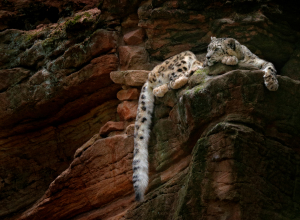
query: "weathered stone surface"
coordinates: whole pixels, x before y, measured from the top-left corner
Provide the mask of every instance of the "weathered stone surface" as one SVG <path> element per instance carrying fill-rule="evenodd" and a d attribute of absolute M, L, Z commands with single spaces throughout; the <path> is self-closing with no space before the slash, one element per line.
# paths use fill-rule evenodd
<path fill-rule="evenodd" d="M 109 31 L 102 29 L 97 30 L 97 22 L 100 16 L 100 10 L 96 9 L 92 9 L 81 13 L 76 13 L 73 17 L 69 17 L 57 24 L 49 24 L 33 30 L 25 31 L 10 29 L 3 31 L 0 35 L 0 44 L 2 48 L 1 53 L 2 58 L 0 62 L 1 66 L 0 69 L 17 67 L 20 66 L 29 68 L 33 71 L 38 69 L 45 68 L 51 71 L 56 71 L 61 68 L 77 67 L 81 64 L 88 61 L 98 54 L 106 52 L 116 47 L 116 36 L 114 31 Z M 99 39 L 103 38 L 103 42 Z M 75 57 L 74 51 L 77 53 Z M 63 62 L 65 58 L 67 62 Z"/>
<path fill-rule="evenodd" d="M 88 0 L 71 0 L 67 2 L 61 1 L 43 1 L 43 2 L 31 0 L 23 1 L 13 0 L 8 1 L 4 1 L 0 3 L 1 12 L 0 13 L 0 30 L 8 29 L 18 29 L 27 30 L 36 28 L 40 25 L 52 23 L 56 23 L 60 17 L 70 16 L 73 12 L 77 12 L 83 8 L 86 10 L 97 7 L 98 1 L 96 0 L 86 1 Z"/>
<path fill-rule="evenodd" d="M 293 92 L 300 90 L 300 83 L 285 77 L 279 77 L 280 89 L 276 92 L 270 92 L 263 85 L 263 72 L 256 70 L 234 70 L 225 74 L 212 77 L 208 76 L 198 85 L 193 88 L 187 88 L 178 91 L 176 100 L 180 100 L 170 112 L 170 117 L 157 118 L 156 107 L 154 121 L 149 148 L 150 168 L 150 183 L 145 201 L 141 204 L 137 204 L 128 210 L 125 219 L 137 219 L 141 217 L 149 219 L 220 219 L 224 217 L 231 219 L 277 219 L 298 219 L 300 204 L 299 196 L 294 193 L 299 191 L 299 175 L 297 170 L 300 165 L 299 145 L 298 145 L 300 129 L 298 122 L 300 108 L 295 106 L 297 101 L 300 97 Z M 296 113 L 283 114 L 291 108 Z M 163 105 L 164 97 L 157 101 Z"/>
<path fill-rule="evenodd" d="M 121 90 L 117 93 L 117 98 L 122 101 L 127 100 L 134 100 L 139 98 L 140 91 L 138 89 L 134 88 L 129 88 L 131 89 Z"/>
<path fill-rule="evenodd" d="M 132 86 L 142 86 L 147 80 L 148 79 L 148 75 L 150 71 L 140 70 L 142 71 L 126 71 L 125 74 L 125 85 Z"/>
<path fill-rule="evenodd" d="M 131 125 L 128 125 L 125 131 L 125 133 L 129 136 L 133 136 L 134 134 L 134 126 L 136 125 L 133 124 L 129 124 Z"/>
<path fill-rule="evenodd" d="M 147 52 L 144 47 L 138 46 L 121 46 L 118 48 L 120 61 L 120 66 L 121 70 L 150 70 L 152 66 L 150 65 L 149 61 L 149 57 Z"/>
<path fill-rule="evenodd" d="M 104 174 L 114 176 L 115 171 L 107 161 L 110 169 L 100 174 L 93 170 L 82 170 L 81 176 L 72 181 L 73 169 L 68 175 L 62 174 L 59 179 L 63 193 L 69 190 L 73 197 L 58 192 L 42 200 L 22 217 L 29 219 L 47 215 L 59 219 L 124 219 L 128 218 L 159 219 L 216 219 L 299 219 L 299 108 L 299 81 L 299 41 L 300 21 L 295 1 L 208 1 L 181 0 L 171 1 L 106 0 L 102 1 L 20 1 L 0 1 L 0 135 L 0 219 L 15 220 L 42 196 L 49 185 L 71 162 L 76 148 L 82 145 L 75 155 L 75 160 L 83 167 L 95 159 L 78 161 L 100 138 L 97 134 L 100 127 L 108 121 L 118 121 L 116 107 L 119 103 L 115 98 L 121 86 L 113 84 L 108 77 L 109 72 L 123 68 L 150 69 L 165 59 L 184 50 L 193 50 L 201 59 L 212 36 L 221 37 L 234 37 L 260 57 L 274 63 L 279 76 L 280 89 L 273 94 L 263 87 L 262 72 L 241 67 L 228 67 L 220 65 L 194 73 L 187 87 L 177 91 L 169 91 L 163 99 L 156 99 L 150 147 L 150 184 L 146 202 L 130 207 L 133 198 L 131 194 L 126 197 L 113 190 L 103 195 L 114 200 L 93 205 L 81 205 L 90 198 L 94 200 L 97 190 L 91 189 L 92 197 L 85 191 L 90 185 L 87 173 L 97 173 L 95 179 Z M 136 47 L 130 45 L 124 48 L 124 35 L 140 28 L 146 31 L 145 42 Z M 138 76 L 131 77 L 131 71 L 122 74 L 122 88 L 128 89 L 132 86 L 141 86 L 148 79 L 138 80 L 140 72 L 133 72 Z M 134 117 L 125 122 L 126 131 L 111 131 L 108 136 L 124 134 L 132 135 Z M 108 158 L 115 159 L 118 140 L 110 145 L 112 152 Z M 127 175 L 125 189 L 129 189 L 130 175 Z M 68 184 L 76 182 L 80 188 Z M 73 210 L 76 216 L 70 217 Z"/>
<path fill-rule="evenodd" d="M 286 186 L 294 188 L 297 184 L 293 178 L 288 178 L 286 172 L 296 173 L 294 166 L 298 164 L 298 159 L 292 150 L 271 139 L 265 139 L 261 134 L 246 126 L 227 123 L 220 123 L 217 131 L 211 129 L 212 133 L 198 140 L 192 152 L 193 158 L 187 158 L 189 163 L 179 167 L 181 161 L 176 163 L 165 171 L 160 173 L 156 178 L 165 184 L 163 188 L 150 190 L 147 202 L 128 211 L 125 219 L 139 219 L 135 216 L 142 215 L 146 216 L 150 219 L 199 219 L 199 217 L 206 219 L 212 219 L 205 216 L 213 216 L 214 219 L 221 219 L 226 216 L 229 219 L 272 219 L 279 215 L 285 216 L 279 219 L 296 219 L 298 215 L 297 208 L 287 205 L 292 202 L 291 196 L 284 195 L 287 191 L 284 188 L 278 189 L 277 186 L 282 183 Z M 276 168 L 283 167 L 281 162 L 282 156 L 280 152 L 284 152 L 285 158 L 292 158 L 289 160 L 284 159 L 284 167 L 289 167 L 278 172 L 274 173 L 267 168 L 275 164 Z M 268 210 L 272 209 L 276 203 L 285 204 L 278 210 L 272 213 Z M 267 152 L 272 151 L 272 156 L 267 154 L 261 156 L 260 151 Z M 169 178 L 165 179 L 165 173 L 173 171 Z M 271 191 L 275 193 L 266 194 Z M 283 200 L 277 197 L 280 195 Z M 171 169 L 177 165 L 176 169 Z M 274 175 L 277 177 L 269 178 Z M 288 171 L 290 167 L 293 170 Z"/>
<path fill-rule="evenodd" d="M 121 24 L 123 29 L 126 29 L 124 30 L 129 29 L 136 28 L 138 25 L 139 19 L 137 14 L 136 13 L 132 13 L 134 14 L 130 14 L 124 21 L 123 20 Z"/>
<path fill-rule="evenodd" d="M 68 167 L 73 158 L 74 153 L 76 149 L 86 142 L 93 135 L 98 132 L 101 126 L 109 120 L 115 120 L 116 116 L 116 110 L 119 100 L 113 100 L 103 104 L 92 110 L 89 113 L 71 121 L 55 126 L 50 126 L 36 131 L 0 139 L 1 150 L 0 159 L 1 163 L 0 176 L 1 193 L 0 194 L 0 218 L 3 219 L 10 215 L 15 214 L 31 205 L 40 198 L 53 180 Z"/>
<path fill-rule="evenodd" d="M 0 158 L 0 219 L 16 219 L 18 214 L 28 208 L 42 196 L 49 185 L 70 163 L 76 149 L 98 132 L 101 126 L 110 120 L 116 120 L 117 114 L 116 109 L 119 101 L 114 98 L 122 86 L 114 84 L 110 79 L 109 72 L 118 69 L 119 60 L 116 54 L 117 36 L 115 30 L 105 30 L 98 25 L 100 10 L 96 8 L 92 9 L 87 8 L 83 11 L 75 14 L 71 17 L 62 18 L 59 23 L 55 23 L 39 25 L 37 29 L 28 25 L 27 31 L 14 29 L 6 29 L 0 33 L 0 149 L 1 153 Z M 31 17 L 35 19 L 36 24 L 39 17 L 34 17 L 36 7 L 43 11 L 43 7 L 31 1 L 25 1 L 33 11 Z M 28 8 L 23 2 L 15 2 L 14 6 L 16 10 L 22 5 L 24 14 Z M 2 8 L 4 2 L 0 2 L 2 10 L 12 9 L 9 4 Z"/>
<path fill-rule="evenodd" d="M 194 3 L 181 1 L 173 2 L 169 1 L 167 2 L 155 2 L 154 7 L 148 2 L 146 3 L 139 8 L 138 12 L 140 19 L 139 26 L 145 28 L 148 38 L 146 42 L 146 46 L 150 55 L 158 59 L 162 60 L 186 50 L 194 50 L 199 51 L 204 50 L 211 39 L 207 36 L 210 31 L 208 24 L 206 21 L 207 17 L 203 11 L 186 10 L 178 7 L 178 4 L 185 4 L 185 8 L 188 4 L 192 4 Z"/>
<path fill-rule="evenodd" d="M 100 2 L 98 6 L 103 11 L 108 13 L 109 19 L 118 19 L 125 18 L 128 16 L 126 15 L 131 15 L 132 13 L 136 13 L 138 7 L 140 3 L 140 1 L 138 0 L 126 0 L 122 1 L 110 0 L 105 0 L 101 2 Z"/>
<path fill-rule="evenodd" d="M 87 65 L 78 71 L 68 76 L 61 76 L 59 81 L 49 72 L 46 70 L 39 71 L 30 78 L 18 84 L 12 86 L 0 95 L 3 104 L 0 107 L 0 128 L 1 126 L 0 136 L 6 136 L 13 133 L 19 133 L 29 129 L 30 130 L 39 128 L 53 122 L 71 119 L 76 117 L 103 102 L 114 98 L 116 93 L 120 87 L 116 85 L 112 85 L 109 74 L 111 71 L 116 69 L 118 60 L 115 55 L 105 55 L 94 59 Z M 21 121 L 27 119 L 27 123 L 22 123 L 18 125 Z M 80 104 L 80 110 L 73 107 Z"/>
<path fill-rule="evenodd" d="M 147 50 L 152 58 L 163 60 L 169 57 L 185 50 L 191 50 L 195 52 L 205 52 L 211 36 L 224 37 L 233 37 L 246 46 L 253 52 L 259 56 L 274 63 L 279 70 L 290 57 L 297 41 L 297 37 L 296 31 L 299 32 L 300 19 L 296 19 L 296 11 L 292 8 L 291 4 L 286 5 L 282 3 L 250 2 L 246 3 L 238 0 L 220 2 L 212 6 L 211 1 L 204 1 L 200 2 L 184 1 L 155 1 L 146 2 L 140 6 L 138 12 L 140 19 L 139 26 L 145 28 L 148 38 L 146 42 Z M 286 36 L 279 40 L 276 36 Z"/>
<path fill-rule="evenodd" d="M 145 33 L 144 29 L 140 28 L 139 29 L 132 31 L 126 34 L 125 34 L 123 38 L 125 43 L 128 45 L 138 45 L 142 43 L 145 37 Z"/>
<path fill-rule="evenodd" d="M 2 91 L 2 92 L 6 90 L 10 87 L 20 82 L 24 79 L 28 77 L 30 75 L 30 71 L 22 68 L 14 68 L 12 69 L 8 69 L 0 70 L 0 91 Z"/>
<path fill-rule="evenodd" d="M 127 71 L 113 71 L 110 73 L 110 77 L 113 82 L 117 84 L 123 84 L 121 85 L 125 84 L 125 73 L 127 73 Z"/>
<path fill-rule="evenodd" d="M 0 33 L 1 58 L 1 78 L 6 77 L 7 79 L 2 81 L 0 98 L 1 102 L 0 111 L 0 136 L 3 137 L 45 127 L 52 123 L 58 124 L 85 114 L 91 109 L 114 97 L 118 89 L 109 78 L 109 73 L 118 68 L 119 60 L 114 54 L 102 54 L 108 52 L 112 53 L 116 46 L 116 32 L 96 28 L 100 13 L 99 9 L 91 9 L 66 19 L 58 24 L 54 24 L 30 31 L 6 30 Z M 79 31 L 75 28 L 76 24 L 81 27 Z M 81 105 L 80 109 L 73 107 L 77 105 Z M 75 31 L 76 35 L 69 34 Z"/>
<path fill-rule="evenodd" d="M 95 134 L 94 136 L 80 147 L 77 149 L 74 155 L 74 158 L 79 157 L 80 157 L 83 152 L 88 148 L 94 144 L 97 140 L 101 139 L 100 135 L 99 134 Z"/>
<path fill-rule="evenodd" d="M 197 85 L 193 87 L 189 85 L 179 90 L 168 92 L 165 97 L 157 99 L 154 113 L 151 137 L 149 147 L 150 182 L 144 203 L 133 203 L 131 175 L 131 164 L 133 145 L 133 123 L 126 128 L 127 135 L 119 135 L 91 142 L 75 159 L 67 170 L 62 173 L 52 184 L 40 201 L 23 215 L 21 219 L 47 218 L 55 209 L 55 217 L 59 219 L 171 219 L 220 219 L 224 217 L 231 219 L 277 219 L 295 219 L 299 216 L 300 202 L 298 194 L 300 190 L 299 181 L 300 154 L 299 145 L 300 124 L 298 124 L 300 112 L 297 102 L 299 98 L 300 82 L 286 77 L 279 76 L 280 89 L 276 92 L 269 92 L 263 84 L 263 72 L 259 70 L 235 70 L 219 75 L 224 69 L 220 66 L 213 69 L 214 76 L 205 75 L 211 67 L 195 73 L 193 81 L 200 77 Z M 175 104 L 170 107 L 171 98 Z"/>
<path fill-rule="evenodd" d="M 104 135 L 104 136 L 108 134 L 112 131 L 121 131 L 125 129 L 125 123 L 123 121 L 119 122 L 108 121 L 107 123 L 100 128 L 100 135 Z"/>
<path fill-rule="evenodd" d="M 67 69 L 79 67 L 96 56 L 109 51 L 116 48 L 116 38 L 115 33 L 111 31 L 103 30 L 99 29 L 92 34 L 90 38 L 80 44 L 77 44 L 67 49 L 62 56 L 57 59 L 48 66 L 48 70 L 54 72 L 58 71 L 60 69 Z"/>
<path fill-rule="evenodd" d="M 76 219 L 107 219 L 118 214 L 122 217 L 122 212 L 126 211 L 133 201 L 131 179 L 132 172 L 131 169 L 131 163 L 133 147 L 133 137 L 127 137 L 125 134 L 98 140 L 91 146 L 84 151 L 79 157 L 75 158 L 68 168 L 52 182 L 49 188 L 39 201 L 30 209 L 23 213 L 19 219 L 25 220 L 50 219 L 69 219 L 76 216 Z M 103 206 L 112 202 L 107 208 Z M 89 211 L 90 212 L 80 215 L 79 214 Z"/>
<path fill-rule="evenodd" d="M 300 50 L 298 47 L 294 52 L 290 59 L 288 61 L 283 67 L 281 71 L 281 74 L 289 77 L 296 80 L 300 80 L 300 65 L 299 61 L 300 55 Z"/>
<path fill-rule="evenodd" d="M 137 107 L 138 105 L 138 101 L 124 101 L 118 105 L 117 111 L 120 117 L 120 120 L 124 120 L 128 121 L 136 118 Z"/>
<path fill-rule="evenodd" d="M 110 73 L 110 77 L 114 83 L 127 85 L 128 86 L 142 86 L 146 82 L 148 78 L 148 73 L 151 71 L 139 70 L 129 70 L 127 71 L 113 71 Z"/>

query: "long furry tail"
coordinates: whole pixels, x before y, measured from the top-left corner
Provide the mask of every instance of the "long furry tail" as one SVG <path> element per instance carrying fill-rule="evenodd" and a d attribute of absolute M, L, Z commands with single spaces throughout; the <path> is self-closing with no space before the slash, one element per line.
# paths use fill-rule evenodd
<path fill-rule="evenodd" d="M 136 201 L 143 201 L 145 191 L 148 185 L 148 143 L 150 135 L 151 118 L 153 110 L 154 102 L 154 97 L 152 89 L 149 85 L 148 80 L 144 85 L 141 92 L 139 100 L 137 115 L 135 123 L 134 138 L 134 155 L 132 167 L 133 167 L 133 184 L 135 192 L 135 197 Z"/>

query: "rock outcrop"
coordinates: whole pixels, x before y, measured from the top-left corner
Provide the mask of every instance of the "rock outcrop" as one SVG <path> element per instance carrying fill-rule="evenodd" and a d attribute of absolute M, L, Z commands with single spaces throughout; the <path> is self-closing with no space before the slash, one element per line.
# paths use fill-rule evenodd
<path fill-rule="evenodd" d="M 114 135 L 104 138 L 94 137 L 85 148 L 76 152 L 76 157 L 71 164 L 50 186 L 46 193 L 31 209 L 24 213 L 20 219 L 166 219 L 297 219 L 300 213 L 299 186 L 299 133 L 300 133 L 298 100 L 300 95 L 296 93 L 300 88 L 300 82 L 279 75 L 280 90 L 273 92 L 268 91 L 263 84 L 263 72 L 246 66 L 228 67 L 221 64 L 196 72 L 191 78 L 187 86 L 177 91 L 170 91 L 163 97 L 156 100 L 149 151 L 150 165 L 150 184 L 144 203 L 134 203 L 131 175 L 131 164 L 133 145 L 133 125 L 124 126 L 125 122 L 108 122 L 99 132 L 106 137 L 109 133 Z M 290 112 L 291 107 L 294 113 L 282 114 L 284 112 Z M 226 73 L 218 76 L 225 69 Z"/>
<path fill-rule="evenodd" d="M 186 88 L 176 92 L 169 92 L 166 97 L 158 99 L 155 114 L 149 149 L 150 156 L 150 186 L 144 203 L 132 206 L 127 213 L 125 219 L 201 219 L 298 219 L 300 215 L 299 188 L 299 110 L 298 104 L 299 94 L 294 93 L 300 88 L 300 83 L 289 78 L 279 76 L 280 90 L 274 93 L 267 90 L 263 84 L 263 72 L 259 70 L 241 70 L 237 69 L 218 76 L 209 77 L 204 75 L 206 70 L 200 71 L 191 78 L 190 83 L 196 81 L 198 85 L 192 88 Z M 169 109 L 164 114 L 160 114 L 161 109 Z M 293 108 L 293 113 L 281 114 L 288 111 Z"/>
<path fill-rule="evenodd" d="M 239 219 L 300 219 L 299 133 L 299 50 L 300 22 L 295 1 L 288 0 L 283 3 L 276 1 L 235 0 L 229 1 L 172 1 L 158 0 L 140 1 L 134 0 L 114 1 L 110 0 L 98 1 L 73 0 L 63 1 L 21 1 L 10 0 L 0 2 L 0 164 L 0 218 L 5 220 L 24 219 Z M 144 203 L 135 203 L 133 198 L 131 162 L 132 158 L 134 121 L 140 89 L 152 68 L 165 59 L 184 50 L 192 50 L 199 59 L 203 59 L 211 36 L 235 38 L 260 57 L 274 63 L 278 72 L 279 88 L 278 92 L 269 92 L 263 85 L 263 72 L 249 66 L 230 67 L 219 65 L 195 73 L 183 89 L 168 92 L 165 97 L 156 99 L 149 150 L 150 164 L 150 182 Z"/>
<path fill-rule="evenodd" d="M 2 166 L 0 170 L 0 218 L 14 215 L 19 211 L 25 210 L 41 197 L 52 181 L 69 166 L 75 151 L 79 147 L 92 137 L 107 121 L 116 120 L 117 114 L 116 108 L 120 102 L 116 99 L 116 94 L 121 85 L 114 84 L 110 78 L 110 72 L 118 69 L 119 61 L 116 51 L 118 35 L 116 31 L 99 28 L 97 24 L 101 11 L 96 8 L 76 13 L 73 17 L 69 17 L 57 24 L 50 24 L 39 26 L 35 29 L 27 31 L 12 29 L 3 30 L 0 34 L 1 49 L 0 74 L 0 104 L 0 140 L 1 150 L 0 159 Z"/>

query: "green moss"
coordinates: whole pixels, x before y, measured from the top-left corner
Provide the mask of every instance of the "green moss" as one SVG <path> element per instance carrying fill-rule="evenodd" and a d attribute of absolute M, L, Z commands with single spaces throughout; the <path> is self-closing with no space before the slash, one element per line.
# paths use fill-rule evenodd
<path fill-rule="evenodd" d="M 82 16 L 83 15 L 77 15 L 72 19 L 68 20 L 65 24 L 66 27 L 70 27 L 76 24 L 78 21 Z"/>
<path fill-rule="evenodd" d="M 76 31 L 77 36 L 78 35 L 78 31 L 82 32 L 93 25 L 95 21 L 93 19 L 92 14 L 90 14 L 89 12 L 85 12 L 81 14 L 79 14 L 77 15 L 65 22 L 64 29 L 65 29 L 67 33 Z"/>
<path fill-rule="evenodd" d="M 84 15 L 88 18 L 92 17 L 90 16 L 92 15 L 87 12 L 85 12 Z"/>
<path fill-rule="evenodd" d="M 43 48 L 47 51 L 45 52 L 49 52 L 53 50 L 55 46 L 55 39 L 51 38 L 46 38 L 48 39 L 45 39 L 42 43 Z"/>
<path fill-rule="evenodd" d="M 73 20 L 73 22 L 77 22 L 82 16 L 83 15 L 76 15 Z"/>
<path fill-rule="evenodd" d="M 205 85 L 203 84 L 201 84 L 195 87 L 194 88 L 194 93 L 198 93 L 205 88 Z"/>
<path fill-rule="evenodd" d="M 37 35 L 41 32 L 29 33 L 31 32 L 27 33 L 25 38 L 25 42 L 29 42 L 29 41 L 37 39 Z"/>
<path fill-rule="evenodd" d="M 32 39 L 32 35 L 27 35 L 27 38 L 26 36 L 25 41 L 30 41 Z"/>
<path fill-rule="evenodd" d="M 197 72 L 196 70 L 194 74 L 199 75 L 208 75 L 209 71 L 209 69 L 208 68 L 204 68 L 202 69 L 198 69 Z"/>
<path fill-rule="evenodd" d="M 51 33 L 50 36 L 49 34 L 45 40 L 43 40 L 42 45 L 46 52 L 47 53 L 51 52 L 55 49 L 58 44 L 58 42 L 61 42 L 65 36 L 65 29 L 61 27 L 63 26 L 58 25 Z"/>

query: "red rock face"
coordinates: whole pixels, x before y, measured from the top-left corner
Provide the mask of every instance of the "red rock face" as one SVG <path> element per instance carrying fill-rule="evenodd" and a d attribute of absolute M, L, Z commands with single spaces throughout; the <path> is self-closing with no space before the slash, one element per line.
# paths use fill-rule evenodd
<path fill-rule="evenodd" d="M 143 43 L 144 37 L 145 39 L 145 34 L 144 29 L 139 28 L 139 29 L 132 31 L 126 34 L 125 34 L 123 38 L 125 43 L 129 45 L 137 45 Z"/>
<path fill-rule="evenodd" d="M 102 127 L 101 128 L 99 133 L 101 134 L 99 135 L 104 135 L 104 136 L 108 134 L 112 131 L 121 131 L 125 129 L 125 123 L 123 121 L 119 122 L 114 122 L 110 121 L 108 122 Z"/>
<path fill-rule="evenodd" d="M 114 83 L 120 84 L 128 86 L 143 86 L 148 77 L 148 75 L 150 71 L 140 70 L 130 70 L 126 71 L 112 71 L 110 74 L 110 76 Z"/>
<path fill-rule="evenodd" d="M 103 219 L 120 214 L 120 218 L 122 214 L 133 201 L 131 175 L 132 175 L 131 164 L 133 145 L 133 137 L 129 137 L 125 135 L 118 135 L 113 137 L 98 140 L 91 146 L 82 153 L 80 157 L 74 159 L 67 170 L 66 170 L 52 182 L 45 194 L 33 207 L 25 212 L 19 219 L 67 219 L 89 210 L 89 213 L 77 216 L 76 219 Z M 117 199 L 117 203 L 113 203 L 112 205 L 106 206 L 108 204 Z M 99 208 L 105 206 L 105 208 Z"/>
<path fill-rule="evenodd" d="M 113 83 L 110 78 L 110 72 L 118 69 L 119 60 L 114 51 L 117 46 L 116 41 L 116 32 L 102 29 L 96 29 L 95 23 L 99 19 L 100 9 L 91 9 L 67 19 L 59 24 L 47 25 L 31 31 L 6 30 L 1 33 L 0 39 L 2 56 L 0 69 L 0 138 L 0 147 L 1 151 L 0 160 L 3 165 L 0 171 L 1 181 L 0 218 L 7 218 L 15 215 L 29 207 L 42 196 L 49 185 L 59 174 L 67 168 L 72 160 L 75 150 L 92 137 L 108 121 L 116 120 L 117 114 L 117 106 L 120 102 L 115 98 L 117 91 L 122 87 Z M 78 35 L 73 35 L 74 30 Z M 81 27 L 78 33 L 77 27 Z"/>
<path fill-rule="evenodd" d="M 139 90 L 135 88 L 130 88 L 132 89 L 122 90 L 117 93 L 117 98 L 122 101 L 127 100 L 135 100 L 139 98 L 140 91 Z"/>
<path fill-rule="evenodd" d="M 119 115 L 121 120 L 128 120 L 135 119 L 137 111 L 138 103 L 137 101 L 124 101 L 124 102 L 118 105 L 117 111 Z"/>
<path fill-rule="evenodd" d="M 2 184 L 1 187 L 1 210 L 0 214 L 3 216 L 22 210 L 32 204 L 42 196 L 49 185 L 55 178 L 69 166 L 69 161 L 71 160 L 76 149 L 92 136 L 90 135 L 98 132 L 100 126 L 109 120 L 115 119 L 118 100 L 113 100 L 103 104 L 92 110 L 87 114 L 75 119 L 57 126 L 50 126 L 40 130 L 10 137 L 5 139 L 1 139 L 1 154 L 0 159 L 3 164 L 1 171 Z"/>
<path fill-rule="evenodd" d="M 150 168 L 150 182 L 144 204 L 133 203 L 131 176 L 131 165 L 133 138 L 133 125 L 126 126 L 126 135 L 118 135 L 98 140 L 94 138 L 80 149 L 70 167 L 53 182 L 41 200 L 23 214 L 19 219 L 38 219 L 42 217 L 48 219 L 49 213 L 56 209 L 56 218 L 70 219 L 140 219 L 140 217 L 152 219 L 201 218 L 208 219 L 212 216 L 217 219 L 225 217 L 229 219 L 262 219 L 261 215 L 273 218 L 278 215 L 296 217 L 298 202 L 286 195 L 298 189 L 297 181 L 298 153 L 298 143 L 299 139 L 296 135 L 292 139 L 282 131 L 287 131 L 289 126 L 293 126 L 296 132 L 300 131 L 297 120 L 289 121 L 290 115 L 278 118 L 284 108 L 281 97 L 291 100 L 299 98 L 292 92 L 298 90 L 299 84 L 286 77 L 279 77 L 282 94 L 278 95 L 267 90 L 263 85 L 263 72 L 256 70 L 239 70 L 239 65 L 236 70 L 214 77 L 205 76 L 209 81 L 203 85 L 204 82 L 193 88 L 170 92 L 164 97 L 157 100 L 153 121 L 153 126 L 149 148 Z M 268 212 L 276 203 L 291 204 L 272 212 Z M 191 78 L 191 84 L 204 78 L 201 72 Z M 217 65 L 211 72 L 223 71 L 222 65 Z M 108 127 L 119 130 L 118 126 L 105 125 L 102 130 Z M 275 194 L 268 194 L 270 189 Z M 168 103 L 174 103 L 171 108 Z M 274 177 L 274 170 L 278 171 Z M 58 205 L 57 201 L 65 206 Z M 270 115 L 270 110 L 275 107 Z"/>
<path fill-rule="evenodd" d="M 149 64 L 149 59 L 148 54 L 144 47 L 138 46 L 120 46 L 119 49 L 119 51 L 121 70 L 136 70 L 140 69 L 143 70 L 147 70 L 151 67 Z"/>
<path fill-rule="evenodd" d="M 299 15 L 294 3 L 274 1 L 154 1 L 118 1 L 114 0 L 94 1 L 79 0 L 61 1 L 18 1 L 10 0 L 0 2 L 0 199 L 0 219 L 10 220 L 17 219 L 209 219 L 295 219 L 299 218 L 299 117 L 298 97 L 299 85 Z M 140 89 L 152 68 L 161 61 L 184 50 L 191 50 L 200 58 L 204 57 L 211 36 L 235 38 L 260 57 L 274 63 L 279 75 L 279 90 L 275 93 L 268 92 L 263 86 L 262 72 L 252 68 L 240 66 L 234 67 L 215 66 L 204 73 L 195 73 L 191 78 L 187 87 L 177 91 L 169 91 L 164 98 L 156 99 L 149 149 L 150 171 L 150 181 L 145 203 L 136 204 L 133 199 L 131 162 L 132 158 L 134 122 Z"/>

